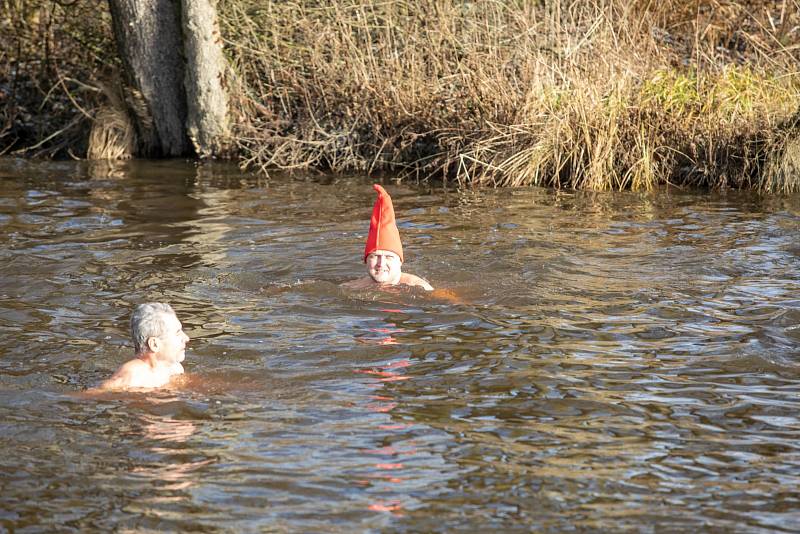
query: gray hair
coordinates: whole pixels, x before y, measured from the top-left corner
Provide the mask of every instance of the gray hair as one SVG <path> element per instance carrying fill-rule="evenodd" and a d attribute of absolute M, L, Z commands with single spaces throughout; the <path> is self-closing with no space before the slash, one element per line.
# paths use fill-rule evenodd
<path fill-rule="evenodd" d="M 133 342 L 136 355 L 144 354 L 148 349 L 147 340 L 151 337 L 159 337 L 165 334 L 166 326 L 164 319 L 165 315 L 176 315 L 173 309 L 169 304 L 157 302 L 139 304 L 134 310 L 131 316 L 130 325 Z"/>

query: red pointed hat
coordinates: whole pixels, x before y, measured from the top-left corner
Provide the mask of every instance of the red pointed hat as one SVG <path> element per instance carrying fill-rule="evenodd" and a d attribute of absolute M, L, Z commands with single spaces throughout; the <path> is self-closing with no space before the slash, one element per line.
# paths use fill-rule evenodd
<path fill-rule="evenodd" d="M 396 225 L 392 199 L 382 186 L 374 183 L 373 187 L 378 194 L 377 198 L 374 205 L 370 223 L 369 233 L 367 239 L 364 254 L 364 261 L 366 261 L 367 256 L 375 250 L 387 250 L 396 253 L 402 262 L 404 261 L 402 246 L 398 229 Z"/>

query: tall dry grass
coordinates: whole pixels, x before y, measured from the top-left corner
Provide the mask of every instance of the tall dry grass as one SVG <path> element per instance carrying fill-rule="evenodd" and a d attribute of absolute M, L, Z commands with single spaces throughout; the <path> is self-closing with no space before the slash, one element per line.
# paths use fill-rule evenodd
<path fill-rule="evenodd" d="M 593 189 L 649 189 L 666 184 L 792 191 L 800 189 L 800 178 L 795 170 L 800 113 L 800 11 L 797 0 L 661 0 L 528 1 L 352 0 L 269 2 L 261 0 L 221 0 L 220 7 L 226 46 L 235 74 L 235 102 L 239 118 L 237 137 L 246 164 L 261 169 L 323 168 L 338 171 L 395 171 L 404 179 L 438 178 L 463 185 L 538 185 Z"/>

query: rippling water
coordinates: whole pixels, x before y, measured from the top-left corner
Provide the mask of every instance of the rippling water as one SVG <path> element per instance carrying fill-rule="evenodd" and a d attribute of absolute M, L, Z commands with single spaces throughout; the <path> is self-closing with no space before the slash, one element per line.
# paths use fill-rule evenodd
<path fill-rule="evenodd" d="M 16 532 L 121 531 L 351 532 L 356 531 L 798 531 L 800 509 L 800 199 L 759 198 L 750 194 L 694 194 L 685 192 L 591 194 L 525 189 L 456 192 L 391 185 L 410 271 L 457 295 L 457 302 L 416 292 L 347 293 L 338 284 L 364 274 L 360 258 L 374 195 L 367 177 L 255 177 L 228 166 L 167 162 L 130 163 L 114 169 L 78 163 L 0 162 L 0 528 Z M 187 379 L 172 389 L 151 393 L 91 395 L 86 392 L 133 355 L 126 327 L 132 306 L 147 299 L 172 302 L 192 339 L 186 354 Z"/>

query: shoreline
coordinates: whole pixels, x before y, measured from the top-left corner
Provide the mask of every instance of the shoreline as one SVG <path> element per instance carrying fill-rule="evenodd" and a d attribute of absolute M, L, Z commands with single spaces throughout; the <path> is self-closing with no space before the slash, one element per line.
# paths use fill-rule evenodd
<path fill-rule="evenodd" d="M 321 8 L 309 2 L 263 6 L 253 0 L 223 0 L 219 5 L 222 38 L 230 68 L 229 85 L 235 126 L 233 158 L 244 167 L 264 173 L 276 170 L 317 170 L 327 172 L 387 172 L 409 181 L 437 181 L 462 187 L 533 185 L 586 190 L 647 190 L 667 185 L 715 189 L 734 188 L 776 193 L 800 192 L 800 14 L 782 2 L 726 2 L 723 10 L 701 1 L 696 11 L 670 1 L 646 8 L 612 0 L 572 9 L 566 2 L 553 1 L 543 6 L 424 2 L 414 5 L 368 2 L 353 6 L 337 0 Z M 0 155 L 84 159 L 91 152 L 90 133 L 112 141 L 100 156 L 127 157 L 132 149 L 121 150 L 118 143 L 133 143 L 118 96 L 122 69 L 114 51 L 109 14 L 78 3 L 73 6 L 43 4 L 8 14 L 0 23 L 6 29 L 13 27 L 14 50 L 0 66 L 0 98 L 4 104 Z"/>

